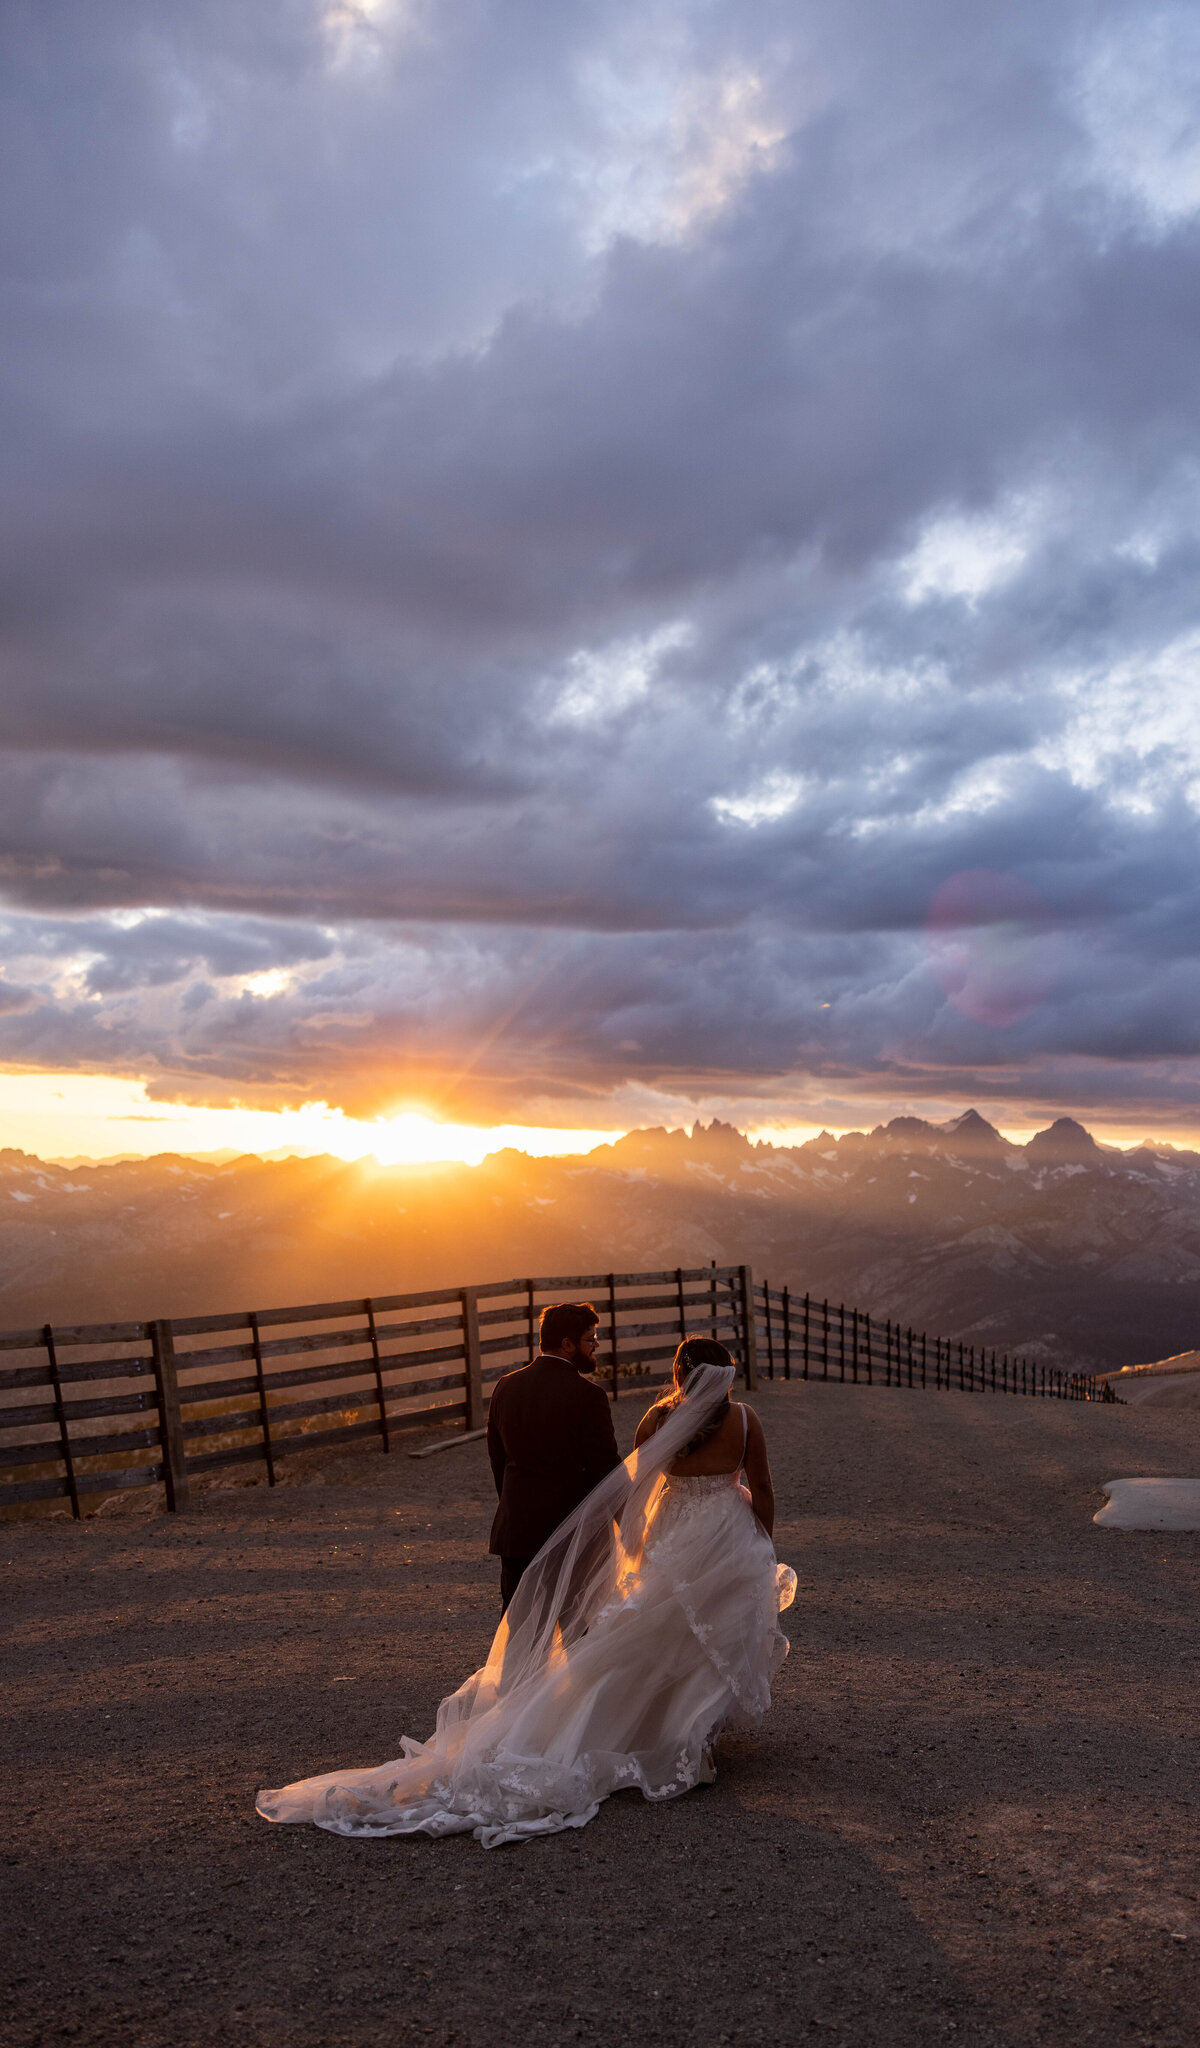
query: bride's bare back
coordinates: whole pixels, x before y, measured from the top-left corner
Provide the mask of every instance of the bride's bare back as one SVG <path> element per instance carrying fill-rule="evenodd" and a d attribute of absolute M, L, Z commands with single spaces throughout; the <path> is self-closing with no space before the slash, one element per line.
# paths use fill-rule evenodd
<path fill-rule="evenodd" d="M 673 1461 L 668 1471 L 679 1476 L 712 1476 L 735 1473 L 744 1467 L 752 1509 L 768 1535 L 773 1531 L 775 1502 L 764 1432 L 757 1414 L 742 1404 L 731 1403 L 719 1428 L 692 1452 Z M 640 1421 L 634 1444 L 640 1445 L 655 1432 L 670 1410 L 665 1404 L 655 1404 Z"/>

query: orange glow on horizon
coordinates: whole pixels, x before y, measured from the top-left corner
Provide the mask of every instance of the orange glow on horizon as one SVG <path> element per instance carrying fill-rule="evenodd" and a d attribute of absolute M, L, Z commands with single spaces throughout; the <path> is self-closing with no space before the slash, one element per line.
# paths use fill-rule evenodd
<path fill-rule="evenodd" d="M 448 1162 L 473 1164 L 509 1146 L 536 1156 L 585 1152 L 618 1138 L 623 1131 L 514 1125 L 487 1127 L 445 1123 L 414 1109 L 371 1120 L 356 1119 L 324 1102 L 309 1102 L 296 1109 L 222 1108 L 150 1101 L 143 1081 L 103 1075 L 0 1073 L 0 1144 L 33 1153 L 44 1159 L 149 1156 L 168 1152 L 330 1155 L 349 1161 L 372 1158 L 383 1166 Z"/>
<path fill-rule="evenodd" d="M 100 1160 L 170 1153 L 332 1156 L 348 1161 L 373 1160 L 382 1167 L 442 1163 L 474 1164 L 508 1147 L 533 1156 L 580 1155 L 617 1140 L 631 1128 L 657 1124 L 675 1129 L 716 1116 L 738 1123 L 749 1139 L 778 1147 L 799 1147 L 827 1131 L 832 1139 L 885 1122 L 896 1113 L 919 1113 L 909 1101 L 901 1109 L 873 1102 L 856 1123 L 845 1120 L 845 1104 L 837 1121 L 763 1123 L 729 1103 L 697 1108 L 674 1099 L 659 1106 L 651 1097 L 637 1103 L 613 1102 L 625 1121 L 610 1129 L 514 1124 L 490 1126 L 445 1122 L 413 1107 L 372 1119 L 354 1118 L 320 1100 L 292 1109 L 217 1107 L 150 1100 L 145 1081 L 122 1076 L 0 1071 L 0 1143 L 47 1160 Z M 1200 1149 L 1197 1133 L 1139 1127 L 1125 1118 L 1108 1120 L 1078 1113 L 1100 1143 L 1128 1149 L 1146 1141 Z M 1054 1118 L 1048 1111 L 1041 1116 L 989 1117 L 1009 1140 L 1021 1145 Z M 940 1104 L 927 1112 L 930 1122 L 944 1121 L 947 1110 Z"/>

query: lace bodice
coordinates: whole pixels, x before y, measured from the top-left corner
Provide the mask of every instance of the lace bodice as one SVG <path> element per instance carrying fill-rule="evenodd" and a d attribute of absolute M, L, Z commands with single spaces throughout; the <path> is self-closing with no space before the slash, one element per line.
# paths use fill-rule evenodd
<path fill-rule="evenodd" d="M 695 1526 L 699 1522 L 709 1523 L 714 1516 L 719 1522 L 732 1515 L 737 1520 L 743 1505 L 743 1498 L 738 1489 L 739 1471 L 694 1475 L 664 1474 L 664 1484 L 651 1541 L 673 1540 L 682 1528 Z"/>
<path fill-rule="evenodd" d="M 685 1475 L 668 1473 L 664 1475 L 664 1486 L 668 1492 L 682 1499 L 697 1498 L 726 1489 L 737 1486 L 741 1468 L 730 1471 L 712 1474 Z"/>

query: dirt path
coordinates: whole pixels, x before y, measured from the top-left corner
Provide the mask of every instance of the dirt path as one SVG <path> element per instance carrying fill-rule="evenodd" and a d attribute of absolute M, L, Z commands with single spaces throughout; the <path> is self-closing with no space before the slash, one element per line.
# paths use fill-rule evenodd
<path fill-rule="evenodd" d="M 801 1571 L 801 1595 L 786 1621 L 795 1645 L 766 1734 L 726 1749 L 717 1786 L 658 1809 L 622 1794 L 585 1830 L 489 1855 L 468 1839 L 363 1842 L 262 1825 L 250 1813 L 256 1786 L 396 1753 L 401 1732 L 427 1733 L 438 1699 L 481 1659 L 495 1618 L 495 1566 L 483 1553 L 492 1494 L 481 1445 L 420 1462 L 368 1453 L 325 1469 L 323 1485 L 209 1491 L 191 1516 L 3 1526 L 7 1611 L 5 1926 L 17 1932 L 0 2039 L 26 2047 L 72 2040 L 93 2048 L 450 2044 L 819 2042 L 854 2048 L 1195 2046 L 1200 2032 L 1200 1844 L 1197 1839 L 1200 1538 L 1095 1530 L 1101 1480 L 1144 1472 L 1200 1476 L 1200 1437 L 1188 1417 L 987 1397 L 792 1386 L 762 1391 L 780 1498 L 779 1552 Z M 631 1437 L 639 1403 L 619 1407 L 621 1436 Z"/>

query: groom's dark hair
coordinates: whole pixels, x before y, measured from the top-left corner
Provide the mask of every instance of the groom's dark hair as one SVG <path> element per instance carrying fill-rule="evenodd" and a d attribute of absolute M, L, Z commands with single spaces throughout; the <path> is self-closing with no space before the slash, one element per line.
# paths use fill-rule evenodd
<path fill-rule="evenodd" d="M 567 1338 L 577 1344 L 582 1336 L 599 1323 L 600 1318 L 596 1310 L 589 1303 L 560 1303 L 549 1305 L 542 1310 L 540 1321 L 540 1348 L 543 1353 L 554 1353 Z"/>

